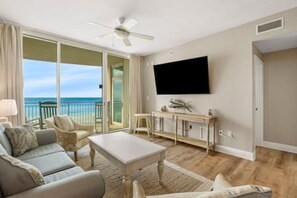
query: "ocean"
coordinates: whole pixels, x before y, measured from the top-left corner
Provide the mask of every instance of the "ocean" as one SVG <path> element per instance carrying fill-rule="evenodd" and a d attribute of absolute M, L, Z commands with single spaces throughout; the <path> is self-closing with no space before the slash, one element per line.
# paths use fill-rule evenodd
<path fill-rule="evenodd" d="M 73 102 L 76 103 L 93 103 L 102 101 L 102 98 L 100 97 L 67 97 L 61 98 L 61 103 Z M 25 100 L 25 104 L 36 104 L 38 105 L 40 100 L 41 101 L 43 102 L 46 101 L 56 101 L 56 98 L 54 97 L 39 97 L 41 98 L 33 97 L 26 97 Z"/>

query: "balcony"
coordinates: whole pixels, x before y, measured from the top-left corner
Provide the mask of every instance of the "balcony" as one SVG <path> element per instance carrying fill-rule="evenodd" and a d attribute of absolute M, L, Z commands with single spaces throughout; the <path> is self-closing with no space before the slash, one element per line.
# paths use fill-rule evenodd
<path fill-rule="evenodd" d="M 60 114 L 64 114 L 68 115 L 72 118 L 78 122 L 82 124 L 95 124 L 96 132 L 102 132 L 102 119 L 103 113 L 102 104 L 101 100 L 96 102 L 62 102 L 60 109 Z M 25 121 L 26 123 L 34 126 L 34 128 L 39 129 L 40 123 L 40 112 L 38 103 L 25 103 Z M 111 121 L 108 126 L 110 129 L 114 128 L 112 119 L 118 124 L 122 119 L 122 103 L 114 101 L 113 104 L 113 108 L 111 108 L 108 102 L 108 121 Z M 111 113 L 111 109 L 113 109 L 112 111 Z"/>

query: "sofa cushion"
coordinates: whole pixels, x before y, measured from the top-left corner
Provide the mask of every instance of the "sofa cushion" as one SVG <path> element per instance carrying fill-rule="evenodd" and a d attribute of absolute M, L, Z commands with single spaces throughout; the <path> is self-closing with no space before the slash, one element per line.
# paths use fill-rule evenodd
<path fill-rule="evenodd" d="M 48 144 L 40 146 L 34 149 L 29 151 L 18 157 L 18 159 L 25 160 L 34 158 L 50 154 L 60 152 L 64 152 L 64 149 L 57 143 L 51 143 L 53 144 Z"/>
<path fill-rule="evenodd" d="M 10 128 L 6 128 L 5 131 L 12 146 L 13 154 L 15 157 L 19 156 L 23 154 L 27 151 L 31 150 L 37 147 L 38 147 L 38 143 L 36 135 L 32 126 L 26 125 L 22 126 L 21 126 Z"/>
<path fill-rule="evenodd" d="M 56 152 L 58 153 L 54 153 L 43 156 L 38 157 L 30 159 L 24 160 L 24 162 L 28 163 L 34 166 L 40 170 L 43 175 L 44 176 L 52 174 L 66 169 L 71 168 L 75 166 L 75 164 L 71 158 L 64 152 Z"/>
<path fill-rule="evenodd" d="M 70 116 L 64 115 L 56 115 L 58 116 L 54 116 L 54 121 L 58 128 L 59 128 L 66 131 L 73 131 L 75 129 L 74 125 L 69 117 Z"/>
<path fill-rule="evenodd" d="M 7 136 L 5 133 L 5 129 L 0 123 L 0 141 L 1 145 L 2 145 L 9 155 L 12 155 L 12 150 L 11 145 Z"/>
<path fill-rule="evenodd" d="M 222 174 L 218 174 L 215 179 L 212 189 L 214 191 L 225 190 L 226 188 L 233 187 L 229 182 Z"/>
<path fill-rule="evenodd" d="M 0 154 L 7 154 L 8 155 L 7 151 L 5 149 L 1 144 L 0 142 Z"/>
<path fill-rule="evenodd" d="M 45 176 L 44 179 L 47 184 L 50 183 L 60 180 L 65 178 L 70 177 L 74 175 L 76 175 L 84 172 L 84 171 L 81 167 L 75 166 L 77 167 L 70 168 L 56 173 Z"/>
<path fill-rule="evenodd" d="M 23 162 L 9 155 L 4 154 L 0 154 L 0 184 L 2 191 L 2 192 L 5 197 L 11 195 L 45 184 L 44 179 L 41 173 L 38 169 L 31 165 Z"/>

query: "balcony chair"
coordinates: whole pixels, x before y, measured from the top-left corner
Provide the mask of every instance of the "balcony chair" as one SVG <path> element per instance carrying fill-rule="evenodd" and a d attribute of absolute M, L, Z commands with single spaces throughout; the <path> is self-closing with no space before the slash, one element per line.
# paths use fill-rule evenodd
<path fill-rule="evenodd" d="M 102 132 L 102 123 L 103 117 L 102 117 L 103 115 L 102 102 L 95 102 L 95 128 L 96 132 Z"/>
<path fill-rule="evenodd" d="M 51 128 L 55 129 L 57 136 L 57 140 L 60 145 L 67 151 L 75 152 L 74 153 L 74 158 L 76 162 L 77 160 L 77 151 L 81 148 L 89 143 L 88 139 L 87 137 L 94 134 L 95 130 L 95 128 L 94 124 L 88 125 L 83 125 L 78 123 L 68 116 L 66 115 L 58 115 L 60 116 L 55 116 L 45 119 L 45 124 L 47 128 Z"/>
<path fill-rule="evenodd" d="M 54 116 L 57 115 L 57 103 L 52 101 L 48 101 L 42 102 L 40 100 L 39 105 L 39 110 L 40 116 L 39 125 L 40 129 L 46 129 L 44 120 L 46 119 Z"/>

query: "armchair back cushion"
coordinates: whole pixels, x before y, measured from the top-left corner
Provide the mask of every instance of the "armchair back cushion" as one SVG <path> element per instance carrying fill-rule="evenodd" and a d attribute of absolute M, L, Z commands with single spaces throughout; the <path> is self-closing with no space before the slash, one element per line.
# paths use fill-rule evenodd
<path fill-rule="evenodd" d="M 5 131 L 6 135 L 7 135 L 10 142 L 12 146 L 13 154 L 13 155 L 17 157 L 23 154 L 27 151 L 31 150 L 38 147 L 39 146 L 37 138 L 35 133 L 33 127 L 32 127 L 28 125 L 23 125 L 25 126 L 20 126 L 12 128 L 6 128 Z"/>
<path fill-rule="evenodd" d="M 272 196 L 272 192 L 270 188 L 254 185 L 245 185 L 241 186 L 231 187 L 224 190 L 214 191 L 206 192 L 203 194 L 196 197 L 197 198 L 216 198 L 223 197 L 242 198 L 271 198 Z"/>
<path fill-rule="evenodd" d="M 56 115 L 58 116 L 54 116 L 54 121 L 57 127 L 63 130 L 67 131 L 71 131 L 75 130 L 74 124 L 72 122 L 69 116 L 65 115 Z"/>
<path fill-rule="evenodd" d="M 9 155 L 4 154 L 0 154 L 0 185 L 4 197 L 12 195 L 41 185 L 45 184 L 44 179 L 41 173 L 38 169 L 31 165 L 23 162 Z"/>
<path fill-rule="evenodd" d="M 247 185 L 232 187 L 232 186 L 222 174 L 218 174 L 215 179 L 213 187 L 213 191 L 199 192 L 174 193 L 170 194 L 161 195 L 153 196 L 146 196 L 144 191 L 141 185 L 137 180 L 133 182 L 133 198 L 222 198 L 226 197 L 239 198 L 271 198 L 272 196 L 272 191 L 270 188 L 262 186 L 254 185 Z"/>

